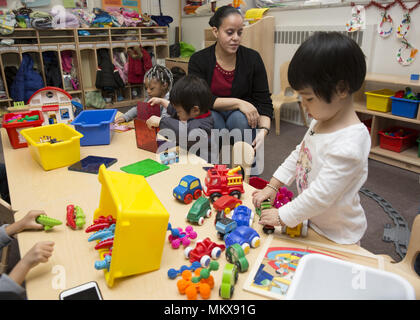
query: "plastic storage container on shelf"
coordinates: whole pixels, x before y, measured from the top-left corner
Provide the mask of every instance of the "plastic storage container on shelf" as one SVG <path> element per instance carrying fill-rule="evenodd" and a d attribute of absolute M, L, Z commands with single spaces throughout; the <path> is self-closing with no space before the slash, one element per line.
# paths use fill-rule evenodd
<path fill-rule="evenodd" d="M 110 144 L 111 138 L 111 132 L 110 125 L 114 120 L 117 110 L 115 109 L 105 109 L 103 110 L 87 110 L 83 111 L 75 118 L 71 124 L 74 125 L 76 130 L 83 134 L 83 138 L 79 141 L 81 146 L 102 145 Z"/>
<path fill-rule="evenodd" d="M 383 112 L 387 112 L 391 111 L 391 106 L 392 100 L 389 98 L 395 94 L 395 92 L 389 89 L 380 89 L 382 90 L 377 90 L 373 91 L 365 92 L 367 98 L 366 105 L 367 109 L 377 111 Z"/>
<path fill-rule="evenodd" d="M 388 129 L 379 131 L 378 133 L 380 136 L 380 147 L 384 149 L 390 150 L 396 152 L 401 152 L 411 147 L 415 144 L 416 139 L 418 135 L 418 131 L 413 129 L 400 127 L 393 127 Z M 395 133 L 401 131 L 406 134 L 403 136 L 392 136 L 388 133 Z"/>
<path fill-rule="evenodd" d="M 22 130 L 21 133 L 28 143 L 28 148 L 34 160 L 38 162 L 42 166 L 44 170 L 50 170 L 71 165 L 79 161 L 80 161 L 80 140 L 83 136 L 83 135 L 68 125 L 62 123 L 50 125 L 32 128 Z M 43 142 L 40 140 L 48 140 L 55 139 L 55 143 L 48 142 Z"/>
<path fill-rule="evenodd" d="M 393 300 L 413 300 L 416 298 L 414 288 L 407 280 L 396 274 L 389 272 L 342 260 L 319 254 L 314 253 L 306 255 L 300 259 L 291 283 L 286 295 L 286 299 L 309 300 L 319 299 L 320 300 Z"/>
<path fill-rule="evenodd" d="M 105 165 L 100 166 L 98 178 L 102 185 L 99 206 L 94 213 L 94 218 L 111 215 L 116 219 L 116 223 L 111 261 L 109 270 L 104 270 L 107 286 L 112 287 L 116 278 L 124 277 L 147 272 L 159 269 L 161 261 L 169 218 L 169 214 L 143 176 L 118 172 L 106 171 Z"/>
<path fill-rule="evenodd" d="M 27 142 L 24 138 L 20 133 L 21 130 L 26 128 L 42 126 L 44 119 L 42 112 L 38 110 L 34 110 L 32 111 L 26 111 L 22 112 L 8 113 L 3 116 L 3 122 L 2 126 L 6 129 L 11 145 L 15 149 L 20 148 L 27 147 Z M 8 123 L 7 122 L 20 115 L 24 118 L 28 117 L 38 116 L 38 120 L 36 120 L 21 122 L 16 121 Z"/>
<path fill-rule="evenodd" d="M 407 99 L 394 97 L 391 97 L 392 101 L 392 109 L 391 114 L 399 116 L 409 118 L 416 118 L 417 116 L 418 108 L 420 101 L 418 100 Z"/>

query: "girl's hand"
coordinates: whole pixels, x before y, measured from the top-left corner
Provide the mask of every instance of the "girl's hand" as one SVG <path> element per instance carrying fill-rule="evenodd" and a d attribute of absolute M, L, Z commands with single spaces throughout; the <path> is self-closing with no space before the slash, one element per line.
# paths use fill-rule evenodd
<path fill-rule="evenodd" d="M 115 125 L 116 124 L 117 124 L 125 122 L 125 121 L 124 117 L 121 116 L 117 118 L 114 120 Z"/>
<path fill-rule="evenodd" d="M 152 116 L 146 121 L 146 125 L 147 125 L 149 129 L 151 129 L 155 127 L 159 127 L 161 118 L 157 116 L 154 115 Z"/>
<path fill-rule="evenodd" d="M 265 137 L 268 133 L 267 130 L 263 129 L 258 129 L 257 132 L 255 140 L 252 142 L 252 146 L 253 146 L 255 152 L 263 143 L 265 138 Z"/>
<path fill-rule="evenodd" d="M 18 233 L 25 230 L 36 229 L 34 230 L 39 230 L 43 229 L 43 225 L 40 224 L 36 222 L 36 218 L 41 214 L 46 215 L 45 211 L 41 210 L 30 210 L 22 219 L 16 222 L 18 228 L 15 233 Z"/>
<path fill-rule="evenodd" d="M 50 241 L 45 241 L 43 242 L 39 242 L 34 245 L 26 254 L 21 260 L 24 265 L 29 269 L 33 268 L 34 267 L 40 263 L 44 263 L 48 261 L 52 254 L 54 245 L 54 242 Z"/>
<path fill-rule="evenodd" d="M 275 199 L 276 193 L 276 191 L 269 187 L 265 187 L 264 189 L 260 190 L 255 190 L 252 194 L 252 202 L 255 208 L 259 208 L 260 207 L 262 202 L 268 199 L 270 199 L 271 204 L 273 204 Z"/>
<path fill-rule="evenodd" d="M 272 209 L 266 209 L 261 212 L 261 217 L 258 223 L 262 225 L 276 226 L 280 226 L 284 225 L 284 224 L 279 217 L 278 210 L 279 209 L 274 208 Z"/>
<path fill-rule="evenodd" d="M 151 106 L 152 104 L 152 106 L 158 104 L 156 105 L 161 105 L 166 108 L 168 107 L 169 103 L 169 101 L 165 99 L 156 97 L 152 97 L 154 98 L 149 99 L 148 104 L 149 102 Z"/>
<path fill-rule="evenodd" d="M 238 105 L 238 109 L 243 113 L 244 113 L 248 121 L 249 126 L 252 128 L 256 128 L 258 123 L 259 114 L 255 106 L 248 102 L 241 99 Z"/>

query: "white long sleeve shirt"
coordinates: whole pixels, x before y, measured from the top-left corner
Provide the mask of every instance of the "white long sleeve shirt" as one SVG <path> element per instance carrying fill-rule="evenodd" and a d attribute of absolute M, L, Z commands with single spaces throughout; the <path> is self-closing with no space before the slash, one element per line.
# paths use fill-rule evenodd
<path fill-rule="evenodd" d="M 275 172 L 273 176 L 284 184 L 289 185 L 296 179 L 299 195 L 290 202 L 278 209 L 281 220 L 289 227 L 294 227 L 305 220 L 309 219 L 309 225 L 318 233 L 339 244 L 351 244 L 356 243 L 361 239 L 367 228 L 367 222 L 358 194 L 359 190 L 366 180 L 368 172 L 368 156 L 370 151 L 371 141 L 367 128 L 362 123 L 353 125 L 331 133 L 321 134 L 311 134 L 317 120 L 313 120 L 302 141 Z"/>

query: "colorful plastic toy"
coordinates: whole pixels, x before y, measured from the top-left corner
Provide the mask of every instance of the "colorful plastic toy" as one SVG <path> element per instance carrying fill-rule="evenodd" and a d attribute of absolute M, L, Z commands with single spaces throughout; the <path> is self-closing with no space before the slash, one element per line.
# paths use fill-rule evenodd
<path fill-rule="evenodd" d="M 212 259 L 210 258 L 217 259 L 221 256 L 221 252 L 225 250 L 225 245 L 220 245 L 213 242 L 207 237 L 202 241 L 198 241 L 194 249 L 191 247 L 187 247 L 184 251 L 185 256 L 191 263 L 195 261 L 199 261 L 202 266 L 207 267 Z"/>
<path fill-rule="evenodd" d="M 176 163 L 180 162 L 179 161 L 179 156 L 177 152 L 165 152 L 160 154 L 160 160 L 162 164 L 166 165 Z"/>
<path fill-rule="evenodd" d="M 46 215 L 40 215 L 36 218 L 36 222 L 44 226 L 44 230 L 46 231 L 51 230 L 54 226 L 61 225 L 62 223 L 62 222 L 56 219 L 49 217 Z"/>
<path fill-rule="evenodd" d="M 88 242 L 94 241 L 97 240 L 101 241 L 107 238 L 113 237 L 115 232 L 115 224 L 112 224 L 110 227 L 99 230 L 93 234 L 88 238 Z"/>
<path fill-rule="evenodd" d="M 219 296 L 225 299 L 229 299 L 233 296 L 234 290 L 234 285 L 236 284 L 238 277 L 238 270 L 237 266 L 229 263 L 228 262 L 225 266 L 224 271 L 223 269 L 222 283 L 219 289 Z"/>
<path fill-rule="evenodd" d="M 111 257 L 110 255 L 106 255 L 103 260 L 97 261 L 95 261 L 94 268 L 98 270 L 107 269 L 109 271 L 111 261 Z"/>
<path fill-rule="evenodd" d="M 173 194 L 175 198 L 187 204 L 191 203 L 193 199 L 197 199 L 201 196 L 202 192 L 202 187 L 199 179 L 191 175 L 185 175 L 180 181 L 177 187 L 173 188 Z"/>
<path fill-rule="evenodd" d="M 206 279 L 202 279 L 197 283 L 192 283 L 192 273 L 189 269 L 182 272 L 182 278 L 177 283 L 178 290 L 181 294 L 185 294 L 189 300 L 196 300 L 199 293 L 203 299 L 210 299 L 211 290 L 214 286 L 214 279 L 211 275 Z M 199 276 L 202 268 L 198 268 L 194 272 L 196 276 Z"/>
<path fill-rule="evenodd" d="M 223 217 L 219 219 L 218 219 L 215 225 L 218 237 L 221 240 L 223 240 L 226 235 L 231 232 L 237 228 L 237 222 L 227 217 Z"/>
<path fill-rule="evenodd" d="M 167 274 L 170 279 L 174 279 L 179 275 L 181 275 L 183 271 L 187 270 L 191 270 L 194 271 L 198 268 L 201 268 L 201 266 L 200 262 L 196 261 L 195 262 L 194 261 L 190 267 L 189 267 L 185 265 L 181 266 L 182 267 L 178 270 L 177 270 L 173 268 L 169 269 Z"/>
<path fill-rule="evenodd" d="M 172 228 L 170 223 L 168 223 L 168 228 L 167 230 L 171 231 L 171 233 L 168 238 L 168 239 L 172 246 L 172 248 L 176 249 L 180 247 L 181 242 L 183 246 L 186 247 L 190 245 L 190 239 L 196 239 L 197 235 L 198 234 L 194 231 L 192 226 L 187 226 L 184 232 L 182 228 Z"/>
<path fill-rule="evenodd" d="M 85 215 L 83 211 L 79 206 L 69 205 L 67 207 L 67 213 L 66 217 L 67 223 L 65 224 L 73 229 L 82 228 L 84 228 L 83 227 L 85 223 Z"/>
<path fill-rule="evenodd" d="M 203 190 L 206 196 L 210 197 L 211 202 L 214 203 L 218 197 L 219 198 L 223 195 L 230 195 L 240 199 L 242 193 L 244 193 L 243 182 L 243 175 L 237 172 L 241 170 L 241 167 L 239 166 L 233 169 L 229 169 L 224 165 L 216 165 L 207 171 L 207 175 L 205 181 L 205 186 Z"/>
<path fill-rule="evenodd" d="M 210 272 L 213 271 L 217 271 L 219 268 L 219 263 L 215 261 L 211 261 L 208 267 L 209 268 L 202 268 L 200 272 L 199 276 L 194 277 L 190 280 L 194 283 L 197 283 L 201 281 L 203 279 L 208 279 L 210 276 Z"/>
<path fill-rule="evenodd" d="M 245 226 L 240 226 L 230 233 L 224 238 L 226 246 L 226 248 L 236 243 L 240 244 L 244 251 L 246 255 L 249 251 L 250 245 L 253 249 L 260 245 L 260 237 L 258 233 L 253 229 L 249 227 Z"/>
<path fill-rule="evenodd" d="M 247 226 L 251 227 L 253 223 L 254 215 L 254 214 L 251 209 L 246 206 L 242 205 L 236 207 L 233 213 L 232 218 L 236 222 L 238 226 Z"/>
<path fill-rule="evenodd" d="M 228 262 L 233 264 L 237 266 L 239 272 L 245 272 L 248 270 L 249 266 L 248 260 L 246 259 L 244 250 L 243 250 L 242 246 L 236 243 L 227 248 L 226 251 L 226 258 Z"/>
<path fill-rule="evenodd" d="M 203 225 L 205 216 L 206 217 L 210 218 L 211 214 L 211 209 L 209 200 L 206 197 L 202 196 L 197 199 L 197 200 L 192 206 L 188 212 L 186 219 L 187 221 L 199 224 L 199 225 Z"/>
<path fill-rule="evenodd" d="M 223 195 L 223 196 L 216 200 L 213 204 L 213 208 L 217 211 L 224 211 L 225 215 L 229 214 L 231 211 L 237 207 L 242 204 L 242 201 L 235 197 L 228 195 Z"/>
<path fill-rule="evenodd" d="M 86 228 L 85 232 L 87 233 L 91 232 L 95 232 L 99 230 L 110 227 L 111 225 L 116 223 L 116 219 L 113 218 L 112 215 L 108 215 L 107 217 L 103 216 L 101 216 L 93 221 L 95 222 L 87 228 Z"/>

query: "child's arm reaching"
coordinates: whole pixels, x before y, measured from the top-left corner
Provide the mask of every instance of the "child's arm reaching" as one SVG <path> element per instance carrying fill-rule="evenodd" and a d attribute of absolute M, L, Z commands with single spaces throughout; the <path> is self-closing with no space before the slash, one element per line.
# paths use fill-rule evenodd
<path fill-rule="evenodd" d="M 137 106 L 134 107 L 130 109 L 124 114 L 120 116 L 114 120 L 114 123 L 119 124 L 117 123 L 128 122 L 132 120 L 137 117 Z"/>
<path fill-rule="evenodd" d="M 161 105 L 165 108 L 168 108 L 170 101 L 162 98 L 152 97 L 148 102 L 151 106 L 158 104 L 156 105 Z"/>

